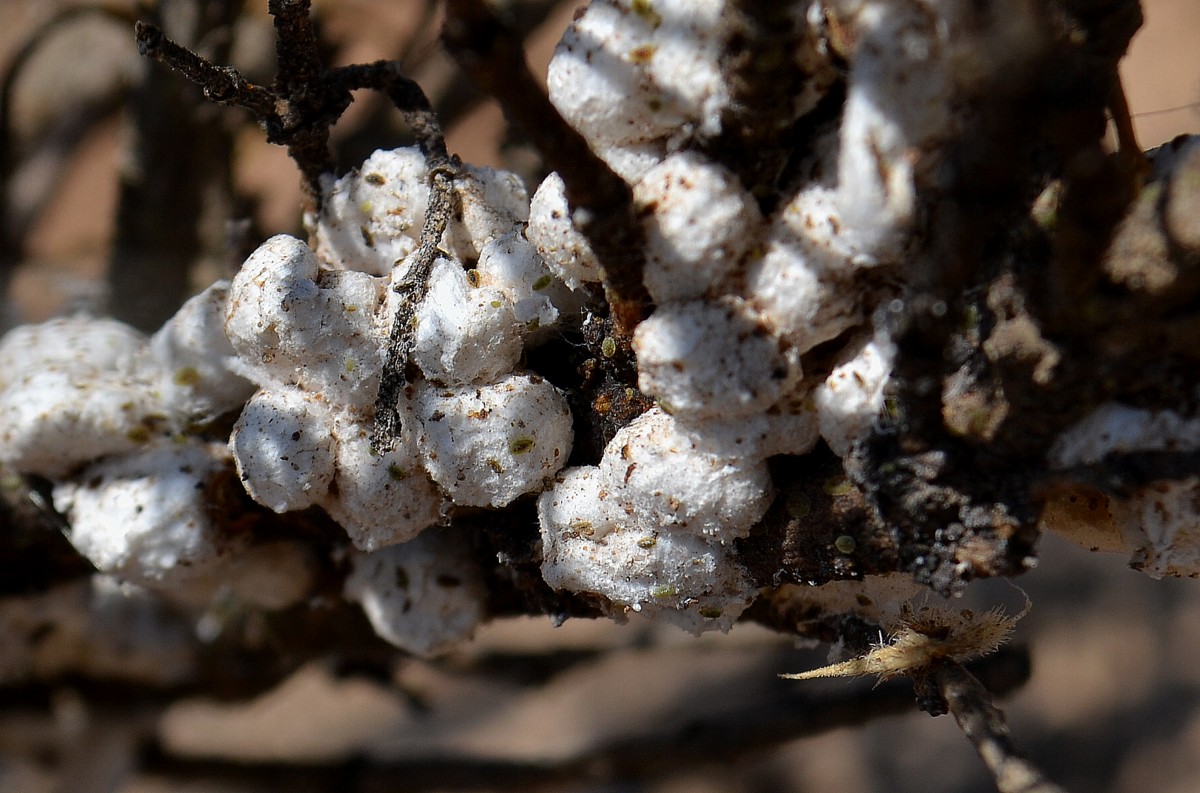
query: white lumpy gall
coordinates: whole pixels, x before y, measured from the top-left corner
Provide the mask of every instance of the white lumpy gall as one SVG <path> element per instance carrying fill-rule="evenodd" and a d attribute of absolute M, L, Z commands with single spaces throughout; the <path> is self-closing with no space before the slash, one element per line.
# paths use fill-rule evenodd
<path fill-rule="evenodd" d="M 419 444 L 429 474 L 459 505 L 500 507 L 522 494 L 541 490 L 547 481 L 565 464 L 572 446 L 572 419 L 564 397 L 551 383 L 529 375 L 510 375 L 492 384 L 447 388 L 424 382 L 415 389 L 414 410 L 422 429 Z"/>
<path fill-rule="evenodd" d="M 427 166 L 423 155 L 416 146 L 375 152 L 355 171 L 337 180 L 324 181 L 325 197 L 315 230 L 316 255 L 334 269 L 356 270 L 379 276 L 388 276 L 396 265 L 404 263 L 417 249 L 428 206 L 429 191 Z M 456 259 L 475 258 L 488 241 L 516 229 L 528 219 L 529 199 L 522 180 L 514 174 L 485 167 L 463 166 L 453 183 L 461 213 L 452 218 L 440 242 Z"/>
<path fill-rule="evenodd" d="M 612 497 L 629 522 L 648 528 L 674 527 L 709 536 L 723 543 L 744 535 L 765 513 L 770 502 L 771 484 L 769 472 L 763 461 L 722 454 L 678 426 L 674 418 L 654 407 L 617 432 L 606 448 L 599 467 L 603 483 L 613 493 Z"/>
<path fill-rule="evenodd" d="M 646 238 L 645 285 L 657 303 L 699 297 L 718 285 L 734 268 L 758 238 L 761 217 L 757 204 L 731 172 L 692 151 L 671 156 L 650 170 L 634 188 L 634 201 L 648 213 L 645 220 Z"/>
<path fill-rule="evenodd" d="M 159 384 L 165 399 L 182 415 L 203 420 L 240 407 L 255 391 L 254 385 L 236 373 L 235 352 L 223 329 L 230 283 L 226 281 L 218 281 L 188 301 L 149 340 L 149 352 L 164 372 Z"/>
<path fill-rule="evenodd" d="M 889 378 L 896 350 L 892 341 L 882 337 L 867 339 L 856 348 L 852 345 L 841 361 L 814 393 L 813 398 L 817 408 L 821 433 L 835 454 L 844 457 L 850 453 L 855 442 L 867 435 L 874 421 L 884 408 L 884 389 Z"/>
<path fill-rule="evenodd" d="M 726 630 L 751 600 L 755 591 L 728 547 L 709 542 L 704 538 L 687 532 L 650 530 L 635 526 L 619 527 L 602 535 L 585 536 L 552 520 L 553 497 L 549 492 L 538 499 L 543 528 L 544 560 L 542 570 L 546 583 L 555 588 L 603 595 L 615 604 L 679 626 L 694 633 L 715 629 Z"/>
<path fill-rule="evenodd" d="M 492 240 L 481 252 L 476 268 L 481 286 L 489 286 L 499 290 L 512 305 L 512 310 L 527 339 L 540 330 L 548 330 L 555 326 L 562 311 L 578 310 L 579 302 L 568 287 L 554 274 L 529 240 L 517 233 L 510 233 Z"/>
<path fill-rule="evenodd" d="M 370 426 L 341 417 L 335 424 L 335 485 L 321 503 L 323 507 L 345 530 L 356 547 L 369 552 L 391 545 L 409 541 L 426 528 L 441 521 L 446 499 L 423 468 L 416 448 L 415 433 L 410 415 L 406 415 L 405 425 L 396 448 L 390 452 L 379 453 L 370 448 Z"/>
<path fill-rule="evenodd" d="M 855 242 L 848 239 L 839 220 L 832 193 L 827 188 L 813 188 L 799 193 L 774 222 L 764 256 L 748 264 L 747 273 L 747 297 L 769 326 L 799 352 L 804 352 L 858 324 L 862 318 L 856 295 L 847 288 L 847 278 L 859 258 Z"/>
<path fill-rule="evenodd" d="M 442 654 L 469 639 L 485 615 L 485 594 L 478 569 L 463 538 L 450 531 L 430 530 L 411 541 L 369 554 L 356 554 L 353 558 L 353 570 L 345 585 L 346 598 L 360 603 L 377 635 L 407 652 L 426 657 Z"/>
<path fill-rule="evenodd" d="M 152 389 L 161 373 L 146 361 L 146 339 L 140 333 L 115 321 L 77 317 L 20 327 L 7 334 L 0 345 L 0 457 L 17 470 L 57 479 L 79 465 L 102 456 L 132 452 L 154 438 L 169 434 L 172 428 L 169 409 Z"/>
<path fill-rule="evenodd" d="M 696 301 L 665 305 L 636 328 L 633 345 L 638 358 L 639 388 L 658 399 L 672 414 L 693 417 L 745 416 L 762 411 L 774 404 L 799 377 L 799 364 L 796 356 L 784 354 L 776 338 L 739 302 L 727 300 L 717 303 Z"/>
<path fill-rule="evenodd" d="M 561 114 L 591 143 L 594 150 L 628 181 L 636 181 L 654 160 L 620 157 L 620 150 L 656 144 L 661 147 L 677 146 L 698 131 L 711 135 L 720 129 L 720 110 L 728 104 L 728 93 L 720 71 L 720 53 L 725 41 L 720 31 L 721 3 L 716 0 L 603 0 L 591 3 L 566 31 L 551 61 L 547 78 L 550 98 Z"/>
<path fill-rule="evenodd" d="M 240 545 L 231 538 L 219 537 L 211 520 L 205 482 L 229 466 L 224 446 L 194 441 L 168 441 L 155 444 L 137 456 L 124 456 L 94 464 L 77 478 L 56 485 L 53 502 L 71 524 L 70 539 L 75 548 L 100 570 L 155 587 L 193 583 L 197 579 L 216 578 L 214 571 Z"/>
<path fill-rule="evenodd" d="M 430 278 L 429 288 L 417 311 L 412 354 L 412 359 L 429 379 L 447 383 L 467 383 L 493 380 L 502 373 L 513 369 L 522 353 L 521 329 L 509 298 L 498 289 L 478 283 L 471 284 L 468 272 L 444 258 L 435 262 Z"/>
<path fill-rule="evenodd" d="M 428 187 L 424 157 L 416 148 L 374 152 L 358 170 L 325 185 L 322 212 L 316 228 L 316 255 L 335 268 L 361 271 L 380 276 L 389 274 L 396 262 L 405 260 L 418 246 L 421 227 L 428 206 Z"/>
<path fill-rule="evenodd" d="M 556 277 L 572 289 L 579 289 L 583 284 L 601 281 L 599 264 L 588 240 L 573 224 L 563 181 L 556 173 L 550 173 L 536 190 L 531 203 L 529 223 L 525 234 Z"/>
<path fill-rule="evenodd" d="M 358 272 L 321 270 L 312 251 L 301 241 L 281 234 L 268 240 L 251 255 L 233 281 L 224 328 L 248 375 L 259 384 L 293 385 L 320 392 L 332 401 L 366 406 L 373 403 L 382 364 L 383 329 L 376 326 L 375 315 L 383 299 L 383 280 Z"/>
<path fill-rule="evenodd" d="M 295 390 L 263 391 L 258 392 L 245 407 L 232 432 L 229 447 L 237 463 L 238 475 L 247 491 L 255 501 L 279 513 L 305 508 L 319 502 L 327 492 L 335 471 L 332 438 L 329 431 L 331 419 L 328 409 L 313 396 Z"/>

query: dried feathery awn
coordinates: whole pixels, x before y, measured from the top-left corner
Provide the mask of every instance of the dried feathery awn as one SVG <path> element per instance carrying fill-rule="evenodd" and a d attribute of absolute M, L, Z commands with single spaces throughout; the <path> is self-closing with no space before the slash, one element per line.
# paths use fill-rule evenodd
<path fill-rule="evenodd" d="M 1029 600 L 1019 614 L 1010 617 L 999 607 L 978 614 L 966 608 L 958 611 L 943 606 L 925 605 L 915 608 L 911 603 L 905 604 L 893 625 L 889 626 L 890 640 L 877 645 L 864 655 L 845 661 L 805 672 L 779 675 L 784 678 L 802 680 L 832 677 L 853 677 L 877 675 L 881 681 L 923 670 L 940 661 L 960 662 L 987 655 L 995 651 L 1008 640 L 1018 621 L 1029 612 Z"/>

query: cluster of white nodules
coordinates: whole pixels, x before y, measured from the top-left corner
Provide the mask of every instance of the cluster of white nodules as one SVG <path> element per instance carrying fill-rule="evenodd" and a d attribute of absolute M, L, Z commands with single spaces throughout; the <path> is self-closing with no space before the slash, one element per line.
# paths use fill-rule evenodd
<path fill-rule="evenodd" d="M 271 238 L 250 256 L 231 283 L 219 283 L 188 303 L 152 338 L 107 320 L 68 319 L 16 330 L 0 344 L 0 457 L 14 468 L 55 480 L 55 502 L 71 523 L 71 540 L 100 570 L 203 604 L 221 588 L 263 607 L 278 608 L 306 595 L 316 566 L 301 544 L 259 542 L 224 525 L 220 502 L 234 470 L 251 498 L 279 513 L 320 506 L 342 525 L 364 560 L 386 546 L 407 563 L 411 580 L 455 594 L 435 608 L 428 597 L 405 602 L 368 594 L 380 588 L 356 578 L 352 588 L 384 635 L 417 652 L 436 652 L 450 638 L 405 639 L 404 618 L 389 608 L 442 610 L 427 619 L 467 636 L 483 612 L 477 570 L 460 554 L 434 560 L 440 545 L 409 545 L 423 530 L 443 521 L 449 506 L 502 507 L 525 493 L 540 492 L 564 464 L 572 448 L 571 417 L 559 390 L 520 367 L 525 348 L 552 333 L 562 309 L 575 310 L 579 301 L 552 272 L 523 233 L 529 197 L 513 175 L 469 167 L 455 183 L 455 211 L 414 318 L 411 363 L 418 374 L 401 400 L 402 431 L 393 449 L 380 453 L 370 440 L 389 331 L 400 298 L 391 286 L 405 277 L 423 225 L 428 196 L 425 161 L 414 148 L 374 154 L 359 171 L 328 184 L 324 212 L 314 219 L 318 253 L 288 235 Z M 239 412 L 229 439 L 214 436 L 214 419 Z M 457 611 L 465 622 L 445 617 Z"/>
<path fill-rule="evenodd" d="M 310 578 L 311 562 L 299 546 L 281 544 L 252 552 L 241 539 L 222 530 L 212 514 L 212 498 L 233 465 L 224 444 L 201 441 L 194 432 L 219 415 L 240 408 L 255 387 L 236 373 L 234 352 L 221 329 L 229 283 L 219 282 L 189 301 L 151 338 L 113 320 L 73 317 L 13 329 L 0 344 L 0 456 L 12 469 L 52 479 L 54 504 L 71 523 L 69 537 L 76 549 L 102 572 L 167 592 L 186 602 L 201 602 L 224 588 L 266 607 L 279 607 L 300 597 Z M 257 573 L 265 569 L 286 570 L 294 585 L 266 593 L 250 583 Z"/>
<path fill-rule="evenodd" d="M 1121 495 L 1107 495 L 1106 514 L 1111 517 L 1113 530 L 1121 536 L 1115 546 L 1131 554 L 1131 565 L 1154 576 L 1200 576 L 1200 477 L 1191 476 L 1180 479 L 1151 482 Z M 1193 452 L 1200 449 L 1200 417 L 1187 418 L 1171 411 L 1151 411 L 1109 402 L 1099 407 L 1061 434 L 1052 446 L 1049 457 L 1052 466 L 1062 468 L 1098 464 L 1107 456 L 1144 452 Z M 1058 526 L 1051 518 L 1045 527 L 1071 534 L 1068 526 Z"/>
<path fill-rule="evenodd" d="M 736 569 L 708 562 L 729 557 L 729 543 L 757 521 L 772 493 L 762 465 L 770 455 L 806 453 L 821 436 L 839 456 L 849 456 L 880 414 L 896 348 L 887 333 L 871 322 L 881 304 L 894 299 L 918 212 L 917 184 L 937 177 L 937 143 L 954 130 L 956 99 L 978 74 L 1009 57 L 990 43 L 980 55 L 968 10 L 934 8 L 917 0 L 864 0 L 837 4 L 838 34 L 854 43 L 841 125 L 824 125 L 788 192 L 766 213 L 734 172 L 702 153 L 739 109 L 722 61 L 729 23 L 723 2 L 682 3 L 675 0 L 593 0 L 567 31 L 549 67 L 550 99 L 604 161 L 630 183 L 645 239 L 644 281 L 658 308 L 634 332 L 640 388 L 661 406 L 618 434 L 596 468 L 570 472 L 540 500 L 548 580 L 556 586 L 604 595 L 624 609 L 671 609 L 690 628 L 724 627 L 750 597 Z M 574 220 L 562 180 L 552 173 L 534 194 L 527 234 L 557 276 L 571 285 L 600 280 L 600 266 Z M 835 79 L 826 19 L 799 4 L 795 56 L 810 81 L 792 111 L 797 119 L 810 110 Z M 805 376 L 803 355 L 830 341 L 840 346 L 819 357 L 821 374 Z M 674 462 L 657 480 L 648 478 L 658 459 Z M 721 506 L 710 501 L 717 487 L 733 501 Z M 894 272 L 882 278 L 868 272 L 882 266 Z"/>
<path fill-rule="evenodd" d="M 399 405 L 402 427 L 395 449 L 382 454 L 373 451 L 369 439 L 388 335 L 397 300 L 392 284 L 405 277 L 423 225 L 428 193 L 425 163 L 415 148 L 373 154 L 358 171 L 328 183 L 324 209 L 316 224 L 317 252 L 298 240 L 281 236 L 267 241 L 244 265 L 233 284 L 225 328 L 247 376 L 261 387 L 240 416 L 230 442 L 242 481 L 253 498 L 280 513 L 320 505 L 345 528 L 357 547 L 367 552 L 410 540 L 441 519 L 450 504 L 501 507 L 524 493 L 539 491 L 564 463 L 571 447 L 571 423 L 564 397 L 548 382 L 519 372 L 519 362 L 529 338 L 558 321 L 558 305 L 570 291 L 555 279 L 521 231 L 529 203 L 519 180 L 507 173 L 475 168 L 455 183 L 462 214 L 449 224 L 415 317 L 411 360 L 421 373 Z"/>

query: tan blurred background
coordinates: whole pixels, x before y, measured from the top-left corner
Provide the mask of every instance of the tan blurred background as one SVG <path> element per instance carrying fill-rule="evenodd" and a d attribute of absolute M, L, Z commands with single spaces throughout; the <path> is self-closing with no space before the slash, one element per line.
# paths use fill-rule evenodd
<path fill-rule="evenodd" d="M 443 664 L 408 662 L 397 668 L 398 690 L 332 678 L 320 668 L 308 668 L 278 690 L 245 707 L 220 707 L 201 701 L 181 703 L 166 715 L 161 732 L 168 747 L 185 755 L 326 762 L 360 753 L 390 759 L 422 756 L 430 751 L 552 761 L 609 738 L 680 722 L 696 711 L 735 705 L 774 686 L 806 685 L 774 680 L 775 672 L 796 671 L 825 660 L 753 626 L 699 639 L 646 625 L 572 622 L 556 630 L 543 621 L 525 620 L 489 625 L 473 646 Z M 1128 569 L 1123 559 L 1092 555 L 1048 537 L 1040 567 L 1018 582 L 1035 605 L 1017 636 L 1033 648 L 1034 677 L 1008 704 L 1015 736 L 1055 779 L 1075 791 L 1193 793 L 1200 788 L 1200 584 L 1192 581 L 1153 581 Z M 951 719 L 912 714 L 789 744 L 739 765 L 697 768 L 649 786 L 576 784 L 568 790 L 679 793 L 833 792 L 934 793 L 992 789 L 980 763 Z M 31 192 L 47 194 L 12 289 L 14 316 L 31 321 L 96 301 L 109 245 L 124 143 L 122 125 L 115 115 L 92 130 L 64 164 L 44 163 L 27 172 Z M 1200 133 L 1200 1 L 1149 0 L 1146 25 L 1135 40 L 1123 72 L 1141 144 L 1148 149 L 1182 133 Z M 70 96 L 96 94 L 141 68 L 127 32 L 106 23 L 81 23 L 55 37 L 31 63 L 15 95 L 14 119 L 19 133 L 35 134 Z M 331 38 L 346 43 L 337 56 L 342 63 L 410 54 L 426 87 L 446 84 L 450 72 L 433 44 L 437 20 L 419 25 L 418 4 L 384 0 L 317 0 Z M 298 229 L 299 181 L 286 156 L 247 130 L 237 138 L 237 185 L 256 200 L 263 233 Z M 73 723 L 69 695 L 63 710 L 45 723 L 25 714 L 0 713 L 0 793 L 70 790 L 29 748 L 65 739 Z M 608 649 L 601 661 L 573 667 L 532 692 L 508 680 L 464 673 L 488 653 L 534 653 Z M 498 109 L 485 101 L 449 130 L 450 147 L 470 163 L 508 164 L 496 143 L 502 125 Z M 58 5 L 44 0 L 0 1 L 0 63 L 7 63 L 17 47 Z M 263 789 L 135 775 L 123 793 L 246 793 Z M 530 39 L 535 70 L 541 71 L 575 4 L 565 2 Z M 973 598 L 1019 606 L 1022 598 L 1003 582 L 985 582 Z M 268 47 L 269 21 L 262 12 L 246 35 Z M 123 744 L 115 729 L 111 753 L 119 759 Z M 863 684 L 838 681 L 807 684 L 834 688 Z"/>

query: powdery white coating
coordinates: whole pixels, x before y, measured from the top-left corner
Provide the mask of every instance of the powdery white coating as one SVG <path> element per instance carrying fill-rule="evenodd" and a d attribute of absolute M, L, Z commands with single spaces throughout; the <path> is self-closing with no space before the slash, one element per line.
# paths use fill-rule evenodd
<path fill-rule="evenodd" d="M 614 528 L 623 513 L 613 511 L 612 493 L 606 486 L 596 466 L 583 466 L 566 469 L 557 477 L 554 486 L 539 497 L 538 505 L 539 519 L 544 531 L 550 526 L 564 536 L 576 535 L 597 541 Z"/>
<path fill-rule="evenodd" d="M 669 147 L 665 139 L 656 139 L 654 141 L 626 146 L 616 146 L 602 149 L 599 153 L 605 163 L 615 173 L 628 183 L 635 184 L 665 157 Z"/>
<path fill-rule="evenodd" d="M 218 281 L 186 302 L 149 340 L 150 354 L 164 373 L 159 386 L 165 399 L 178 414 L 203 420 L 240 407 L 255 391 L 254 385 L 234 372 L 235 353 L 223 329 L 230 282 Z"/>
<path fill-rule="evenodd" d="M 857 263 L 866 263 L 856 251 L 861 250 L 855 241 L 847 239 L 834 202 L 834 194 L 827 187 L 812 187 L 800 192 L 774 220 L 764 256 L 750 263 L 747 269 L 747 297 L 769 326 L 802 353 L 860 323 L 863 318 L 853 290 L 848 288 L 847 277 Z"/>
<path fill-rule="evenodd" d="M 512 304 L 505 294 L 495 287 L 471 283 L 467 273 L 457 264 L 441 258 L 434 263 L 427 293 L 417 309 L 412 359 L 429 379 L 458 384 L 493 380 L 502 373 L 513 369 L 520 358 L 522 350 L 522 328 L 514 314 Z"/>
<path fill-rule="evenodd" d="M 321 260 L 336 268 L 361 271 L 381 276 L 389 274 L 396 263 L 405 260 L 418 247 L 421 228 L 428 205 L 427 167 L 420 150 L 414 147 L 373 153 L 357 170 L 323 185 L 324 200 L 315 231 L 316 253 Z"/>
<path fill-rule="evenodd" d="M 101 461 L 86 469 L 78 478 L 56 484 L 53 495 L 55 506 L 71 524 L 70 540 L 77 550 L 100 570 L 154 587 L 171 587 L 209 578 L 240 545 L 233 537 L 219 537 L 207 514 L 210 506 L 205 483 L 229 466 L 225 446 L 188 439 L 160 441 L 139 453 Z"/>
<path fill-rule="evenodd" d="M 446 238 L 451 250 L 463 260 L 477 258 L 488 242 L 517 230 L 528 221 L 530 200 L 523 181 L 516 174 L 486 167 L 464 166 L 464 177 L 454 181 L 462 212 L 461 217 L 453 217 L 447 229 Z"/>
<path fill-rule="evenodd" d="M 131 452 L 154 437 L 172 432 L 171 412 L 151 387 L 159 371 L 147 360 L 145 336 L 122 324 L 109 320 L 75 317 L 15 328 L 0 343 L 0 458 L 19 471 L 57 479 L 81 464 L 105 455 Z"/>
<path fill-rule="evenodd" d="M 699 448 L 706 449 L 719 456 L 742 458 L 748 460 L 762 460 L 781 454 L 797 455 L 809 452 L 820 438 L 817 412 L 812 406 L 803 404 L 794 407 L 781 403 L 768 411 L 749 416 L 693 419 L 685 415 L 675 415 L 677 431 L 687 434 Z"/>
<path fill-rule="evenodd" d="M 619 525 L 606 532 L 587 536 L 570 520 L 564 521 L 563 499 L 550 492 L 539 497 L 539 519 L 542 527 L 543 555 L 542 575 L 552 588 L 603 595 L 617 605 L 671 622 L 696 634 L 713 629 L 727 630 L 756 592 L 728 548 L 691 532 L 653 529 L 633 524 Z M 586 494 L 588 482 L 574 478 L 567 482 L 580 484 Z"/>
<path fill-rule="evenodd" d="M 1114 403 L 1105 403 L 1064 431 L 1055 441 L 1049 453 L 1049 460 L 1053 466 L 1061 468 L 1099 463 L 1106 455 L 1145 451 L 1186 451 L 1200 448 L 1200 417 L 1186 418 L 1170 411 L 1151 411 Z"/>
<path fill-rule="evenodd" d="M 865 249 L 894 260 L 899 234 L 910 226 L 916 211 L 916 190 L 914 180 L 915 152 L 952 133 L 951 102 L 954 97 L 954 62 L 948 49 L 952 21 L 944 15 L 934 15 L 922 2 L 863 2 L 854 23 L 857 40 L 842 120 L 838 180 L 838 201 L 844 224 L 862 239 Z"/>
<path fill-rule="evenodd" d="M 815 389 L 813 396 L 818 415 L 821 433 L 835 454 L 844 457 L 850 453 L 854 443 L 867 435 L 873 422 L 884 406 L 884 388 L 889 378 L 896 350 L 894 344 L 885 335 L 879 334 L 856 347 L 852 345 L 824 382 Z"/>
<path fill-rule="evenodd" d="M 329 409 L 317 396 L 293 389 L 265 390 L 258 391 L 244 408 L 231 434 L 229 448 L 237 464 L 238 475 L 248 494 L 257 502 L 279 513 L 306 508 L 323 500 L 334 477 L 334 452 L 330 428 L 332 417 Z"/>
<path fill-rule="evenodd" d="M 800 374 L 798 357 L 781 352 L 779 341 L 738 301 L 724 300 L 718 303 L 694 301 L 664 305 L 636 328 L 633 345 L 638 360 L 639 388 L 660 401 L 665 409 L 674 414 L 692 417 L 745 416 L 765 410 L 777 401 Z"/>
<path fill-rule="evenodd" d="M 472 636 L 475 628 L 485 617 L 485 593 L 478 568 L 465 541 L 458 535 L 445 530 L 430 530 L 411 541 L 367 554 L 358 553 L 353 556 L 353 570 L 345 584 L 345 596 L 361 605 L 372 626 L 380 637 L 407 652 L 426 657 L 445 653 Z"/>
<path fill-rule="evenodd" d="M 415 440 L 414 420 L 402 407 L 403 427 L 400 439 L 393 451 L 381 454 L 370 447 L 371 424 L 358 422 L 345 415 L 339 416 L 334 426 L 335 448 L 335 486 L 320 504 L 345 530 L 357 549 L 371 552 L 387 546 L 409 541 L 426 528 L 441 521 L 447 500 L 422 467 Z"/>
<path fill-rule="evenodd" d="M 719 60 L 724 43 L 720 25 L 722 2 L 716 0 L 603 0 L 590 3 L 564 34 L 549 65 L 547 80 L 550 99 L 567 121 L 584 135 L 603 159 L 609 150 L 667 138 L 670 146 L 698 131 L 712 135 L 720 130 L 720 111 L 728 102 L 727 89 L 720 75 Z"/>
<path fill-rule="evenodd" d="M 571 289 L 577 289 L 585 283 L 593 283 L 601 281 L 599 264 L 586 237 L 573 225 L 562 179 L 557 173 L 551 173 L 540 184 L 531 201 L 529 222 L 525 233 L 552 272 Z"/>
<path fill-rule="evenodd" d="M 18 471 L 54 478 L 64 476 L 82 463 L 105 456 L 135 451 L 152 438 L 169 434 L 172 428 L 164 407 L 144 384 L 133 383 L 127 378 L 109 373 L 81 378 L 61 369 L 50 370 L 26 375 L 0 393 L 0 457 Z"/>
<path fill-rule="evenodd" d="M 646 238 L 645 285 L 657 303 L 700 297 L 723 280 L 757 241 L 762 220 L 757 204 L 735 176 L 721 165 L 708 161 L 698 153 L 689 151 L 671 155 L 647 172 L 633 189 L 636 204 L 650 212 L 645 218 Z"/>
<path fill-rule="evenodd" d="M 324 181 L 325 200 L 315 228 L 316 256 L 334 268 L 361 271 L 380 276 L 389 274 L 416 250 L 429 201 L 428 172 L 423 154 L 416 147 L 374 152 L 359 169 L 337 180 Z M 528 219 L 528 195 L 522 180 L 514 174 L 485 167 L 464 166 L 455 184 L 462 215 L 451 219 L 441 243 L 457 258 L 474 258 L 489 240 L 513 230 Z"/>
<path fill-rule="evenodd" d="M 541 378 L 525 375 L 509 375 L 492 384 L 445 388 L 424 381 L 415 387 L 413 410 L 422 428 L 418 445 L 430 474 L 458 505 L 500 507 L 527 492 L 537 492 L 566 463 L 572 444 L 572 419 L 564 396 L 554 386 Z"/>
<path fill-rule="evenodd" d="M 65 371 L 80 379 L 107 372 L 130 374 L 135 372 L 147 338 L 132 327 L 112 319 L 73 316 L 54 319 L 39 324 L 18 326 L 0 338 L 0 388 L 9 388 L 30 373 L 52 370 Z"/>
<path fill-rule="evenodd" d="M 573 293 L 560 279 L 556 278 L 531 242 L 519 233 L 511 232 L 491 241 L 482 249 L 476 269 L 481 284 L 500 290 L 511 304 L 516 320 L 528 334 L 539 329 L 548 329 L 557 323 L 560 313 L 560 306 L 567 309 L 578 308 Z"/>
<path fill-rule="evenodd" d="M 330 401 L 361 406 L 373 404 L 382 365 L 384 330 L 375 326 L 375 313 L 383 299 L 384 280 L 359 272 L 320 270 L 314 253 L 301 241 L 283 234 L 268 239 L 248 258 L 232 283 L 225 325 L 226 333 L 248 376 L 260 385 L 296 385 L 324 394 Z"/>
<path fill-rule="evenodd" d="M 711 537 L 718 542 L 728 542 L 747 533 L 764 515 L 770 503 L 771 479 L 765 463 L 759 460 L 717 453 L 708 445 L 684 430 L 675 419 L 658 408 L 652 408 L 616 433 L 606 448 L 599 466 L 600 481 L 611 491 L 616 507 L 625 514 L 624 524 L 647 528 L 673 528 Z"/>

